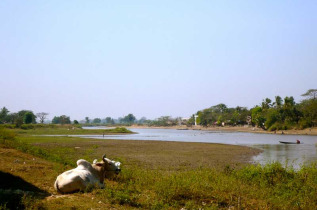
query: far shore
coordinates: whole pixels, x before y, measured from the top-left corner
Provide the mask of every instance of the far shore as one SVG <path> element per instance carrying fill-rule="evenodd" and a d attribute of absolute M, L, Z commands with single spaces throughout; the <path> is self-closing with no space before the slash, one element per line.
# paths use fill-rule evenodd
<path fill-rule="evenodd" d="M 238 126 L 234 126 L 214 127 L 204 127 L 199 125 L 195 126 L 187 127 L 186 125 L 176 126 L 165 126 L 159 127 L 153 126 L 133 125 L 130 126 L 127 126 L 127 128 L 131 128 L 150 129 L 168 129 L 189 130 L 200 130 L 215 131 L 236 132 L 260 133 L 269 134 L 291 135 L 317 135 L 317 127 L 312 128 L 308 128 L 301 130 L 297 130 L 293 129 L 289 130 L 267 131 L 256 127 Z"/>

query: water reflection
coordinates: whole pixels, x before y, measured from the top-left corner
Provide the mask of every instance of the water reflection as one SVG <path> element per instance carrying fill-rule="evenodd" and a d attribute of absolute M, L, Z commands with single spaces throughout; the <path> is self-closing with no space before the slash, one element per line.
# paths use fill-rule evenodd
<path fill-rule="evenodd" d="M 252 145 L 252 147 L 261 149 L 264 151 L 259 155 L 255 157 L 254 156 L 254 161 L 263 164 L 270 162 L 278 161 L 285 165 L 291 165 L 297 168 L 301 165 L 317 161 L 317 150 L 316 145 L 308 144 L 294 145 L 280 144 L 278 145 Z"/>
<path fill-rule="evenodd" d="M 270 162 L 278 161 L 284 164 L 292 164 L 295 168 L 302 164 L 317 161 L 317 136 L 299 135 L 285 135 L 263 134 L 236 132 L 209 131 L 191 130 L 156 129 L 130 129 L 137 134 L 125 135 L 116 135 L 106 136 L 98 135 L 80 136 L 87 138 L 112 139 L 127 140 L 144 140 L 169 141 L 192 142 L 217 143 L 240 145 L 244 145 L 264 150 L 262 154 L 254 157 L 254 161 L 262 164 Z M 300 140 L 302 144 L 296 145 L 280 144 L 279 141 L 284 141 L 295 142 L 297 138 Z"/>

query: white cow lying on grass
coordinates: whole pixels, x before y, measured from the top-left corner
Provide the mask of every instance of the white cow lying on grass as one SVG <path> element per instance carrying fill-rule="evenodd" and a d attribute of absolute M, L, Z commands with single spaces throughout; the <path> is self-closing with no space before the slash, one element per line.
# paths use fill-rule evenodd
<path fill-rule="evenodd" d="M 81 159 L 77 161 L 77 168 L 67 171 L 59 175 L 56 180 L 54 184 L 54 188 L 60 193 L 69 193 L 77 191 L 82 191 L 93 187 L 104 188 L 104 178 L 109 178 L 117 174 L 121 171 L 120 166 L 121 163 L 113 161 L 104 157 L 107 155 L 104 155 L 101 162 L 97 162 L 95 159 L 92 165 L 88 161 Z"/>

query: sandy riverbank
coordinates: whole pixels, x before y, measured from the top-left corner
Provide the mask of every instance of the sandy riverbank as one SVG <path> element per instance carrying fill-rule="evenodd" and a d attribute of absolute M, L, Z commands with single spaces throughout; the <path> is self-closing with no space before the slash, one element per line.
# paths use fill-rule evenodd
<path fill-rule="evenodd" d="M 258 133 L 275 134 L 296 135 L 317 135 L 317 128 L 309 128 L 302 130 L 294 130 L 296 129 L 288 130 L 281 130 L 274 132 L 266 131 L 260 128 L 252 127 L 245 127 L 241 126 L 232 127 L 228 126 L 222 127 L 210 127 L 196 126 L 188 127 L 184 125 L 183 126 L 179 126 L 159 127 L 154 127 L 145 126 L 133 125 L 131 126 L 126 127 L 129 128 L 142 128 L 147 129 L 145 128 L 158 129 L 178 129 L 199 130 L 219 131 L 234 132 L 241 132 Z"/>

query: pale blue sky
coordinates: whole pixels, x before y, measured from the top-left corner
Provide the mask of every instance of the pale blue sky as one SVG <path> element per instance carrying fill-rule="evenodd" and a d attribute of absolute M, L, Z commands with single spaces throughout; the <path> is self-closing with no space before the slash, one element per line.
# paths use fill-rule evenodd
<path fill-rule="evenodd" d="M 38 112 L 49 112 L 49 118 L 65 114 L 78 121 L 87 116 L 91 118 L 120 117 L 133 113 L 137 118 L 146 117 L 151 119 L 165 115 L 187 117 L 199 110 L 224 102 L 230 107 L 243 106 L 250 108 L 260 103 L 266 97 L 273 99 L 275 95 L 286 96 L 294 96 L 296 101 L 301 101 L 301 95 L 309 89 L 317 87 L 317 0 L 279 1 L 255 1 L 224 0 L 168 1 L 82 1 L 78 0 L 68 1 L 22 1 L 0 0 L 0 107 L 6 106 L 12 113 L 26 108 Z"/>

